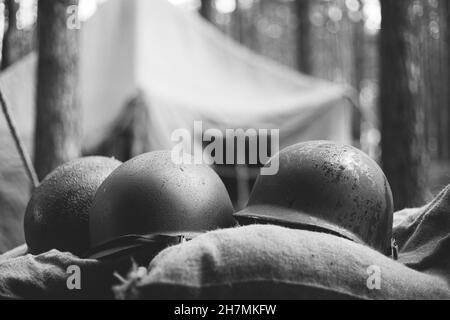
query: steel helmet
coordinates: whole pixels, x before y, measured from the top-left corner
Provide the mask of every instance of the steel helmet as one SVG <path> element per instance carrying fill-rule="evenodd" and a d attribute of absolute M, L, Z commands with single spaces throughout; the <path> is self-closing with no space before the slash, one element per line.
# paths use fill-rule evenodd
<path fill-rule="evenodd" d="M 132 251 L 147 244 L 154 245 L 159 248 L 178 243 L 193 235 L 207 231 L 235 226 L 236 222 L 233 217 L 233 207 L 227 191 L 219 176 L 208 166 L 191 164 L 177 165 L 171 160 L 171 151 L 160 151 L 145 154 L 137 157 L 123 164 L 108 177 L 98 191 L 95 198 L 90 215 L 90 224 L 91 250 L 86 255 L 91 258 L 108 258 L 113 255 L 127 255 L 126 251 Z"/>
<path fill-rule="evenodd" d="M 385 175 L 375 161 L 359 150 L 350 146 L 326 141 L 313 141 L 299 144 L 286 148 L 270 161 L 279 161 L 279 170 L 277 175 L 259 176 L 251 195 L 247 208 L 234 215 L 241 224 L 258 223 L 271 223 L 298 228 L 330 233 L 367 245 L 386 254 L 390 254 L 393 222 L 393 201 L 391 189 Z"/>
<path fill-rule="evenodd" d="M 121 162 L 110 158 L 98 157 L 88 157 L 72 161 L 59 167 L 49 174 L 33 192 L 27 207 L 24 222 L 24 228 L 26 241 L 31 253 L 37 255 L 55 249 L 62 251 L 67 251 L 77 255 L 84 253 L 89 247 L 89 211 L 98 188 L 112 171 L 122 164 Z"/>

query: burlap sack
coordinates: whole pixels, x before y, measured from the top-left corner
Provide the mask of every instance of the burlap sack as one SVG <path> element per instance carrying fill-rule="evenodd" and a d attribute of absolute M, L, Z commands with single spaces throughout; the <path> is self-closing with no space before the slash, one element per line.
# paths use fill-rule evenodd
<path fill-rule="evenodd" d="M 445 278 L 450 282 L 450 186 L 448 186 L 428 205 L 419 209 L 409 209 L 399 212 L 395 216 L 394 236 L 399 244 L 400 250 L 399 261 L 409 267 L 419 271 L 435 274 Z"/>
<path fill-rule="evenodd" d="M 330 235 L 305 231 L 294 230 L 273 226 L 251 226 L 214 232 L 201 236 L 190 242 L 167 249 L 154 259 L 150 265 L 148 274 L 139 279 L 123 298 L 138 299 L 450 299 L 450 289 L 447 282 L 439 277 L 418 272 L 388 258 L 375 251 L 347 240 Z M 123 295 L 123 290 L 115 290 Z"/>
<path fill-rule="evenodd" d="M 60 300 L 73 299 L 114 299 L 112 287 L 119 282 L 114 275 L 116 272 L 124 274 L 132 267 L 131 259 L 125 259 L 101 263 L 95 260 L 82 260 L 68 253 L 62 253 L 54 250 L 38 256 L 27 255 L 19 257 L 3 259 L 0 255 L 0 299 L 56 299 Z M 79 284 L 73 277 L 76 271 L 79 276 Z"/>

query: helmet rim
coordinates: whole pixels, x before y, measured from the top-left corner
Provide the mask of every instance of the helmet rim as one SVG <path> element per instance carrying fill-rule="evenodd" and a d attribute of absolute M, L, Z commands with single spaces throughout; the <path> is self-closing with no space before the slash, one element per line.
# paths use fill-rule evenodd
<path fill-rule="evenodd" d="M 91 260 L 106 260 L 117 257 L 126 256 L 130 256 L 130 253 L 146 247 L 167 247 L 179 244 L 192 239 L 199 235 L 201 233 L 185 233 L 181 234 L 175 233 L 167 233 L 165 234 L 132 235 L 123 236 L 103 243 L 90 249 L 90 250 L 83 255 L 84 258 Z M 155 252 L 160 251 L 158 248 Z"/>
<path fill-rule="evenodd" d="M 361 245 L 371 246 L 354 233 L 344 228 L 340 227 L 333 222 L 329 222 L 323 219 L 309 213 L 301 211 L 297 209 L 287 208 L 279 205 L 267 204 L 259 204 L 257 205 L 251 205 L 240 211 L 234 214 L 235 219 L 240 223 L 247 221 L 251 221 L 263 224 L 271 224 L 285 226 L 301 230 L 307 230 L 325 233 L 341 237 Z M 388 253 L 390 248 L 374 248 Z"/>

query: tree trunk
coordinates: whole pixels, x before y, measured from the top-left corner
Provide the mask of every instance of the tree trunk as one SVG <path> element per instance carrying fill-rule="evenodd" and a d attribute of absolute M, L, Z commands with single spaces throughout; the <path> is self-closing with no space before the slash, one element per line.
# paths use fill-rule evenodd
<path fill-rule="evenodd" d="M 201 0 L 200 14 L 208 21 L 211 21 L 213 12 L 212 3 L 213 0 Z"/>
<path fill-rule="evenodd" d="M 297 27 L 297 43 L 298 69 L 301 71 L 308 74 L 312 74 L 311 48 L 311 26 L 309 17 L 310 11 L 310 0 L 296 0 L 296 9 L 298 22 Z"/>
<path fill-rule="evenodd" d="M 16 41 L 15 36 L 17 32 L 17 19 L 16 17 L 19 4 L 14 0 L 4 0 L 5 12 L 5 17 L 7 20 L 7 25 L 4 26 L 7 27 L 4 37 L 2 49 L 2 59 L 1 68 L 2 70 L 6 68 L 15 62 L 16 58 L 14 56 L 14 51 L 13 46 Z"/>
<path fill-rule="evenodd" d="M 242 44 L 243 43 L 245 42 L 245 36 L 243 28 L 243 21 L 242 10 L 240 6 L 240 4 L 238 0 L 236 0 L 236 8 L 232 15 L 232 24 L 234 28 L 234 34 L 233 36 L 235 40 L 236 41 Z"/>
<path fill-rule="evenodd" d="M 414 206 L 420 206 L 425 203 L 427 192 L 427 173 L 428 155 L 425 138 L 425 127 L 423 97 L 423 91 L 422 75 L 418 63 L 414 59 L 414 47 L 418 45 L 415 38 L 417 31 L 409 16 L 408 7 L 411 1 L 400 0 L 382 0 L 382 29 L 380 35 L 380 65 L 381 70 L 380 81 L 380 112 L 382 127 L 382 161 L 387 176 L 391 184 L 397 209 Z"/>
<path fill-rule="evenodd" d="M 66 27 L 69 18 L 68 11 L 69 6 L 78 5 L 78 0 L 46 0 L 38 2 L 39 55 L 38 70 L 37 101 L 37 108 L 35 142 L 35 164 L 38 175 L 41 179 L 58 166 L 80 156 L 80 113 L 78 93 L 79 30 Z"/>
<path fill-rule="evenodd" d="M 351 22 L 353 29 L 353 46 L 352 48 L 354 60 L 354 71 L 351 84 L 355 88 L 358 93 L 360 93 L 362 89 L 362 83 L 364 79 L 365 57 L 366 51 L 366 47 L 364 29 L 364 21 L 362 18 L 359 21 Z M 363 118 L 360 110 L 355 108 L 352 115 L 352 132 L 353 140 L 359 145 L 360 145 L 362 130 L 361 126 Z M 361 8 L 364 4 L 359 0 Z"/>
<path fill-rule="evenodd" d="M 441 0 L 441 7 L 443 16 L 443 20 L 441 27 L 443 31 L 441 34 L 443 35 L 440 42 L 443 48 L 441 50 L 443 56 L 443 60 L 442 64 L 444 65 L 441 70 L 444 70 L 444 75 L 443 77 L 445 86 L 440 86 L 445 95 L 445 104 L 441 105 L 442 115 L 440 120 L 442 124 L 441 142 L 442 154 L 442 160 L 450 161 L 450 95 L 448 89 L 447 89 L 450 82 L 450 4 L 448 0 Z"/>

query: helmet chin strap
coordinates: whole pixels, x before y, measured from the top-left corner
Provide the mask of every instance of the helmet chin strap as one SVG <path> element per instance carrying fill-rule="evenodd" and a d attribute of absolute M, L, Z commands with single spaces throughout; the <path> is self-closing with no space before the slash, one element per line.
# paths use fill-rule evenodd
<path fill-rule="evenodd" d="M 194 234 L 186 235 L 171 235 L 154 234 L 150 235 L 128 235 L 120 237 L 100 245 L 93 248 L 82 256 L 86 258 L 97 259 L 106 258 L 109 256 L 148 246 L 154 246 L 166 248 L 167 247 L 184 243 L 189 241 L 196 237 Z"/>

